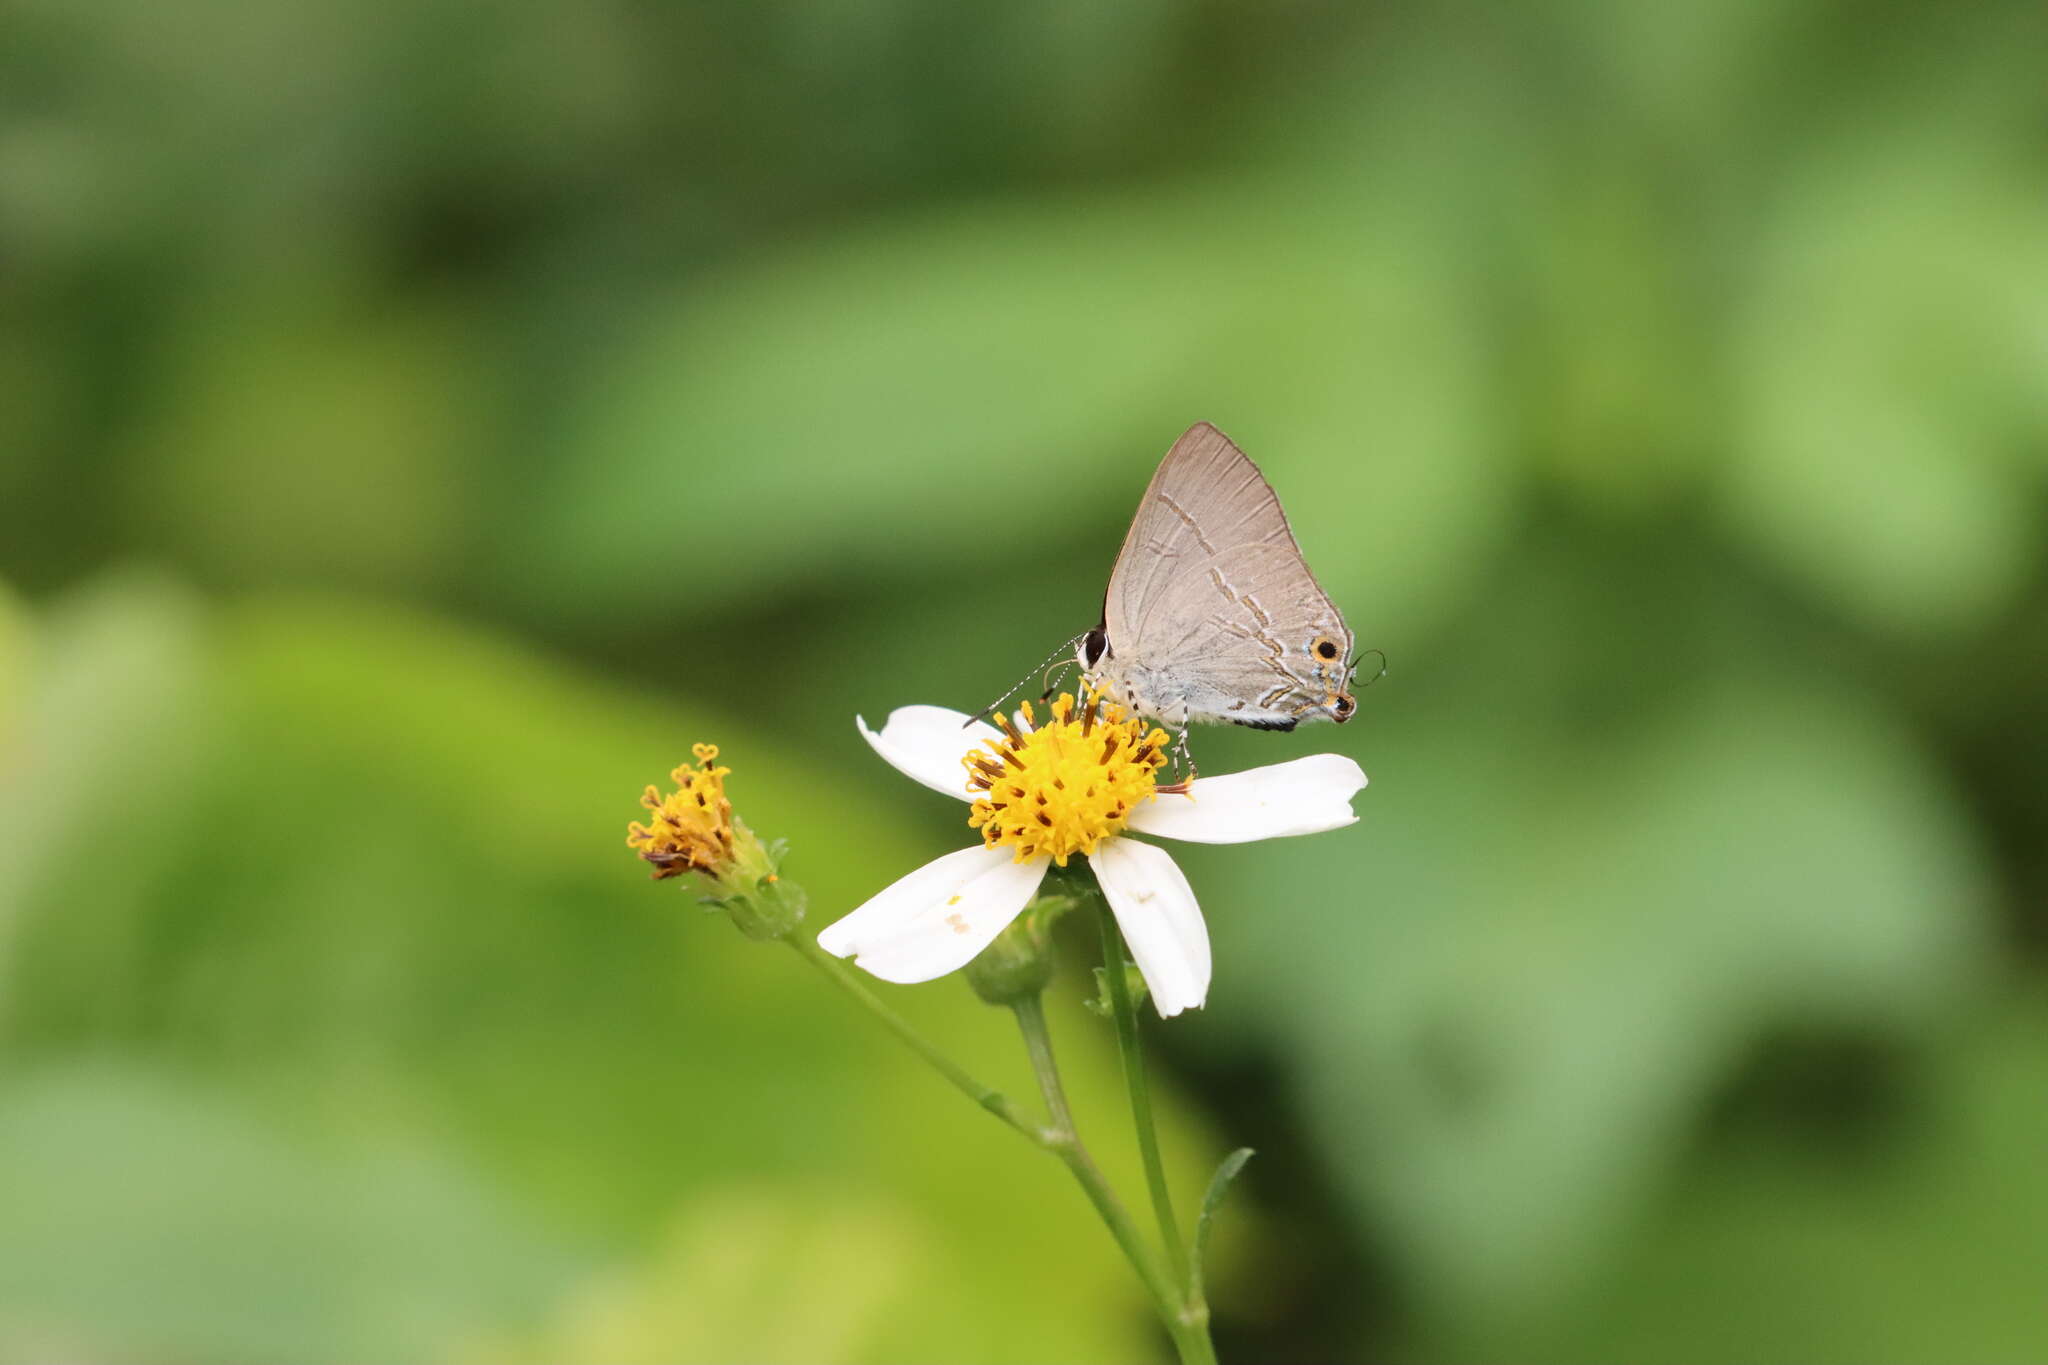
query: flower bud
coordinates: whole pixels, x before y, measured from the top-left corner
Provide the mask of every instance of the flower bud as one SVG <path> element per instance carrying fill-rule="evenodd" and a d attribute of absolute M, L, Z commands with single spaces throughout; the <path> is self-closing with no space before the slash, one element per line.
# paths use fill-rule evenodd
<path fill-rule="evenodd" d="M 1068 896 L 1040 896 L 964 969 L 970 984 L 985 1004 L 1006 1005 L 1042 993 L 1052 978 L 1055 965 L 1050 941 L 1052 923 L 1074 903 Z"/>
<path fill-rule="evenodd" d="M 723 784 L 731 769 L 715 764 L 719 752 L 715 744 L 694 745 L 697 767 L 685 762 L 670 774 L 679 789 L 665 798 L 650 784 L 641 801 L 653 814 L 651 824 L 631 823 L 626 843 L 654 868 L 652 878 L 661 880 L 696 872 L 707 884 L 706 906 L 724 910 L 750 939 L 763 940 L 785 937 L 801 923 L 806 907 L 802 889 L 782 880 L 778 872 L 784 846 L 763 844 L 734 814 Z"/>

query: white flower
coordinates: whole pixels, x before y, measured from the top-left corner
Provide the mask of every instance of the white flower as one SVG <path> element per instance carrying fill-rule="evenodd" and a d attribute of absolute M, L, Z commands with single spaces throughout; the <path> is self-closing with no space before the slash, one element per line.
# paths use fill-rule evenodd
<path fill-rule="evenodd" d="M 1162 790 L 1156 785 L 1168 736 L 1095 701 L 1083 707 L 1062 696 L 1044 725 L 1033 726 L 1031 706 L 1000 729 L 939 706 L 909 706 L 894 711 L 879 734 L 860 721 L 861 732 L 884 759 L 925 786 L 974 803 L 970 824 L 983 832 L 984 844 L 947 855 L 906 876 L 819 934 L 820 946 L 883 979 L 901 983 L 922 982 L 964 967 L 1031 902 L 1049 866 L 1085 854 L 1162 1017 L 1204 1004 L 1212 972 L 1207 926 L 1185 876 L 1164 849 L 1123 836 L 1130 832 L 1216 844 L 1317 833 L 1355 823 L 1350 800 L 1368 781 L 1355 760 L 1326 753 Z"/>

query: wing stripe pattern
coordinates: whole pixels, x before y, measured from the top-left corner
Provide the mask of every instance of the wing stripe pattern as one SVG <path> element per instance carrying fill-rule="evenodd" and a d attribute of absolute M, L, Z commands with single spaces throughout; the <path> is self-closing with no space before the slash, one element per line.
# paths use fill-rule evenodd
<path fill-rule="evenodd" d="M 1165 670 L 1194 691 L 1207 690 L 1264 710 L 1272 705 L 1274 674 L 1317 702 L 1328 689 L 1313 680 L 1318 670 L 1306 652 L 1312 639 L 1325 636 L 1337 642 L 1348 659 L 1353 643 L 1349 629 L 1307 568 L 1276 495 L 1257 468 L 1227 437 L 1207 423 L 1197 423 L 1175 442 L 1149 484 L 1111 577 L 1103 612 L 1111 655 L 1151 671 Z"/>

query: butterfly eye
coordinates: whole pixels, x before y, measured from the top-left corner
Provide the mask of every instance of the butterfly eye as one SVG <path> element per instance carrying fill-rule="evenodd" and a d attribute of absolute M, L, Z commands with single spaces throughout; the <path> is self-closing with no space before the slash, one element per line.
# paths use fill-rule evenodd
<path fill-rule="evenodd" d="M 1088 632 L 1082 644 L 1081 659 L 1084 668 L 1093 669 L 1107 650 L 1107 635 L 1102 629 L 1098 628 Z"/>
<path fill-rule="evenodd" d="M 1342 652 L 1338 643 L 1329 637 L 1325 636 L 1316 639 L 1311 646 L 1311 652 L 1317 657 L 1325 661 L 1335 661 L 1340 657 Z"/>

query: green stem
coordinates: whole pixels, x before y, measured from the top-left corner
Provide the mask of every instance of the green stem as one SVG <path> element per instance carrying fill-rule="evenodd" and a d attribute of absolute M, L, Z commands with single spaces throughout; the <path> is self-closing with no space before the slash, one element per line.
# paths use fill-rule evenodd
<path fill-rule="evenodd" d="M 1136 1013 L 1126 977 L 1124 948 L 1121 933 L 1106 898 L 1097 897 L 1104 948 L 1105 975 L 1110 995 L 1137 1136 L 1161 1236 L 1166 1246 L 1176 1283 L 1190 1290 L 1189 1308 L 1206 1309 L 1193 1295 L 1187 1247 L 1181 1237 L 1160 1152 L 1141 1050 Z"/>
<path fill-rule="evenodd" d="M 1051 1134 L 1019 1110 L 1007 1097 L 977 1080 L 862 984 L 841 961 L 822 950 L 809 936 L 800 931 L 786 936 L 783 941 L 866 1009 L 961 1092 L 1039 1146 L 1051 1148 Z"/>
<path fill-rule="evenodd" d="M 1216 1365 L 1205 1303 L 1186 1298 L 1121 1204 L 1078 1136 L 1054 1059 L 1040 999 L 1036 994 L 1013 1004 L 1052 1123 L 1049 1127 L 1037 1124 L 1004 1095 L 977 1080 L 868 989 L 846 965 L 817 946 L 808 935 L 795 932 L 782 940 L 870 1013 L 962 1093 L 1040 1147 L 1054 1154 L 1068 1167 L 1142 1280 L 1173 1340 L 1182 1365 Z M 1176 1260 L 1184 1264 L 1184 1252 L 1175 1243 Z M 1147 1147 L 1156 1160 L 1156 1141 Z"/>
<path fill-rule="evenodd" d="M 1069 1168 L 1154 1299 L 1155 1306 L 1174 1343 L 1183 1365 L 1215 1365 L 1214 1351 L 1208 1337 L 1205 1310 L 1198 1319 L 1192 1315 L 1169 1274 L 1121 1204 L 1079 1137 L 1064 1091 L 1039 995 L 1032 994 L 1011 1002 L 1052 1122 L 1047 1145 Z"/>

